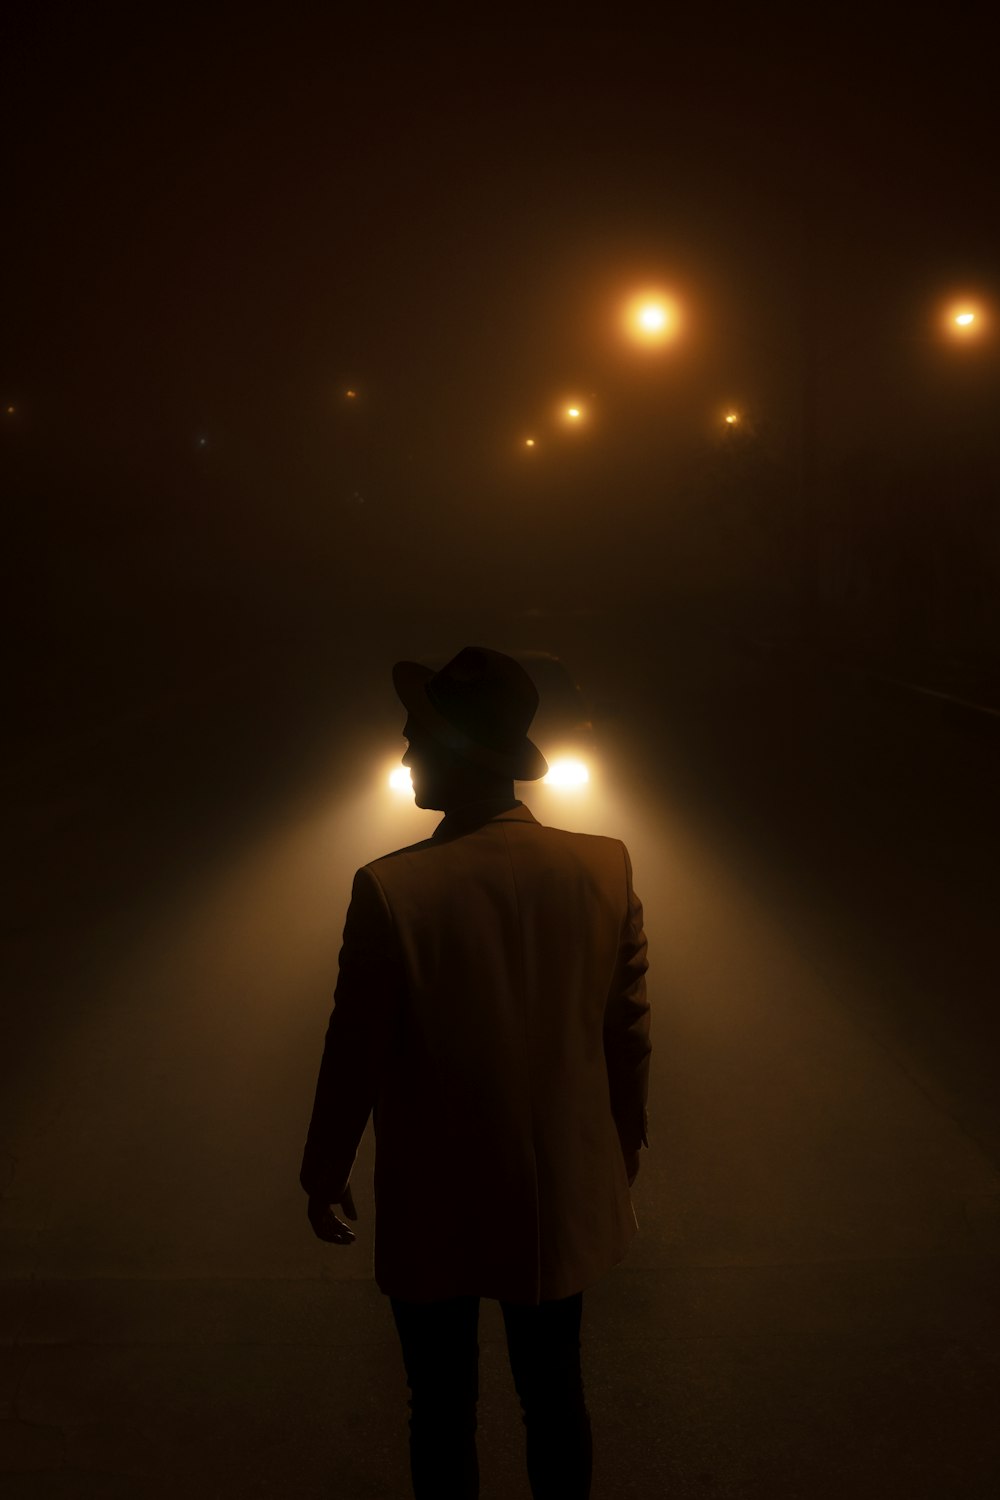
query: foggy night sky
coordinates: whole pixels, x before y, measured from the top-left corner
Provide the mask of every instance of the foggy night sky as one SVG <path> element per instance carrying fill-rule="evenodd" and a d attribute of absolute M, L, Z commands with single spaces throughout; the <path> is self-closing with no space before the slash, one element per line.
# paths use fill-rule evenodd
<path fill-rule="evenodd" d="M 913 458 L 958 440 L 969 460 L 996 474 L 996 350 L 941 351 L 931 328 L 941 301 L 962 288 L 996 298 L 995 71 L 987 35 L 959 18 L 930 24 L 896 8 L 855 24 L 818 12 L 791 25 L 744 8 L 737 16 L 592 28 L 568 18 L 495 28 L 344 25 L 341 7 L 237 13 L 21 6 L 5 38 L 4 331 L 0 394 L 10 404 L 4 455 L 21 510 L 14 529 L 78 538 L 105 512 L 169 539 L 171 506 L 187 521 L 203 497 L 246 537 L 332 546 L 356 496 L 432 546 L 436 528 L 470 527 L 509 500 L 518 533 L 552 494 L 642 493 L 736 400 L 781 442 L 795 442 L 804 336 L 815 363 L 824 452 L 836 459 L 857 449 Z M 688 315 L 683 339 L 657 362 L 630 349 L 613 328 L 620 301 L 647 280 L 675 290 Z M 552 402 L 573 391 L 596 395 L 597 420 L 576 450 L 550 426 Z M 546 440 L 530 476 L 518 444 L 528 432 Z"/>

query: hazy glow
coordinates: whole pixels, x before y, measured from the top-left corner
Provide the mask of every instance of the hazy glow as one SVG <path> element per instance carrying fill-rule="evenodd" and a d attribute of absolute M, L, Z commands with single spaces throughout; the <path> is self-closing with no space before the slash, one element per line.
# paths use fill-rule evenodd
<path fill-rule="evenodd" d="M 626 307 L 624 321 L 626 330 L 633 339 L 649 344 L 657 344 L 672 337 L 677 332 L 678 312 L 673 300 L 657 292 L 646 292 L 633 298 Z"/>
<path fill-rule="evenodd" d="M 991 310 L 977 297 L 958 292 L 939 310 L 940 326 L 948 337 L 962 341 L 977 341 L 991 332 Z"/>
<path fill-rule="evenodd" d="M 535 439 L 531 438 L 527 438 L 525 441 L 525 446 L 530 448 L 535 446 Z"/>
<path fill-rule="evenodd" d="M 728 412 L 725 417 L 725 422 L 729 425 L 736 425 L 739 421 L 739 414 L 734 412 Z"/>
<path fill-rule="evenodd" d="M 397 766 L 389 773 L 388 784 L 394 792 L 412 794 L 412 781 L 409 768 L 404 766 Z"/>
<path fill-rule="evenodd" d="M 351 400 L 356 399 L 357 393 L 354 389 L 348 389 L 345 393 L 346 399 Z"/>
<path fill-rule="evenodd" d="M 562 788 L 580 787 L 589 781 L 589 771 L 584 763 L 576 759 L 564 758 L 551 762 L 547 773 L 543 779 L 544 784 Z"/>
<path fill-rule="evenodd" d="M 590 406 L 579 392 L 565 391 L 556 400 L 551 409 L 551 419 L 567 427 L 580 427 L 589 425 L 592 415 Z"/>

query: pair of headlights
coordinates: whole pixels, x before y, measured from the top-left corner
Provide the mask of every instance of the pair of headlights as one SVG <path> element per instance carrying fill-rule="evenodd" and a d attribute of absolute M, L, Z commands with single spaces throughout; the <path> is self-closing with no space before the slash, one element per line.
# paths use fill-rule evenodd
<path fill-rule="evenodd" d="M 542 784 L 565 790 L 582 788 L 589 782 L 590 776 L 589 770 L 585 762 L 575 757 L 563 756 L 550 760 L 548 773 L 542 780 Z M 388 784 L 394 793 L 412 795 L 412 784 L 409 769 L 403 766 L 397 766 L 389 773 Z"/>

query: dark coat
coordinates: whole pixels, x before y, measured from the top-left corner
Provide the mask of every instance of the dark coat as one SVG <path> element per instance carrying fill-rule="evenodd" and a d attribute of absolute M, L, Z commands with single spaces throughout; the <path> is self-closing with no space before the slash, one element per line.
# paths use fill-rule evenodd
<path fill-rule="evenodd" d="M 369 1114 L 374 1111 L 376 1208 L 374 1274 L 383 1293 L 415 1302 L 468 1294 L 526 1304 L 573 1295 L 623 1259 L 637 1228 L 623 1156 L 646 1144 L 650 1013 L 645 991 L 646 941 L 626 847 L 617 840 L 544 827 L 521 803 L 468 827 L 446 818 L 430 839 L 372 862 L 357 872 L 346 922 L 339 974 L 301 1173 L 302 1187 L 338 1203 L 349 1178 Z"/>

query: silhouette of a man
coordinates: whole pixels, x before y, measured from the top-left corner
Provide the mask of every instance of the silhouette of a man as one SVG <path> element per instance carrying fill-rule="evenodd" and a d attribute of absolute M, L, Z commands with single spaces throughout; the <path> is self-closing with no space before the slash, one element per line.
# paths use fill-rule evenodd
<path fill-rule="evenodd" d="M 584 1500 L 590 1491 L 593 1446 L 580 1373 L 582 1290 L 623 1259 L 637 1228 L 629 1192 L 646 1139 L 650 1014 L 645 991 L 646 943 L 627 850 L 620 841 L 544 827 L 514 795 L 514 781 L 541 778 L 547 763 L 526 735 L 539 700 L 533 682 L 514 659 L 484 648 L 466 647 L 438 673 L 412 662 L 397 662 L 392 677 L 408 715 L 403 732 L 417 805 L 446 814 L 431 838 L 371 862 L 356 873 L 301 1175 L 314 1233 L 331 1244 L 351 1244 L 355 1235 L 335 1209 L 356 1220 L 349 1178 L 370 1112 L 376 1129 L 374 1280 L 391 1301 L 410 1393 L 410 1459 L 415 1500 L 471 1500 L 479 1494 L 476 1430 L 479 1298 L 499 1300 L 525 1428 L 528 1472 L 534 1500 Z"/>

